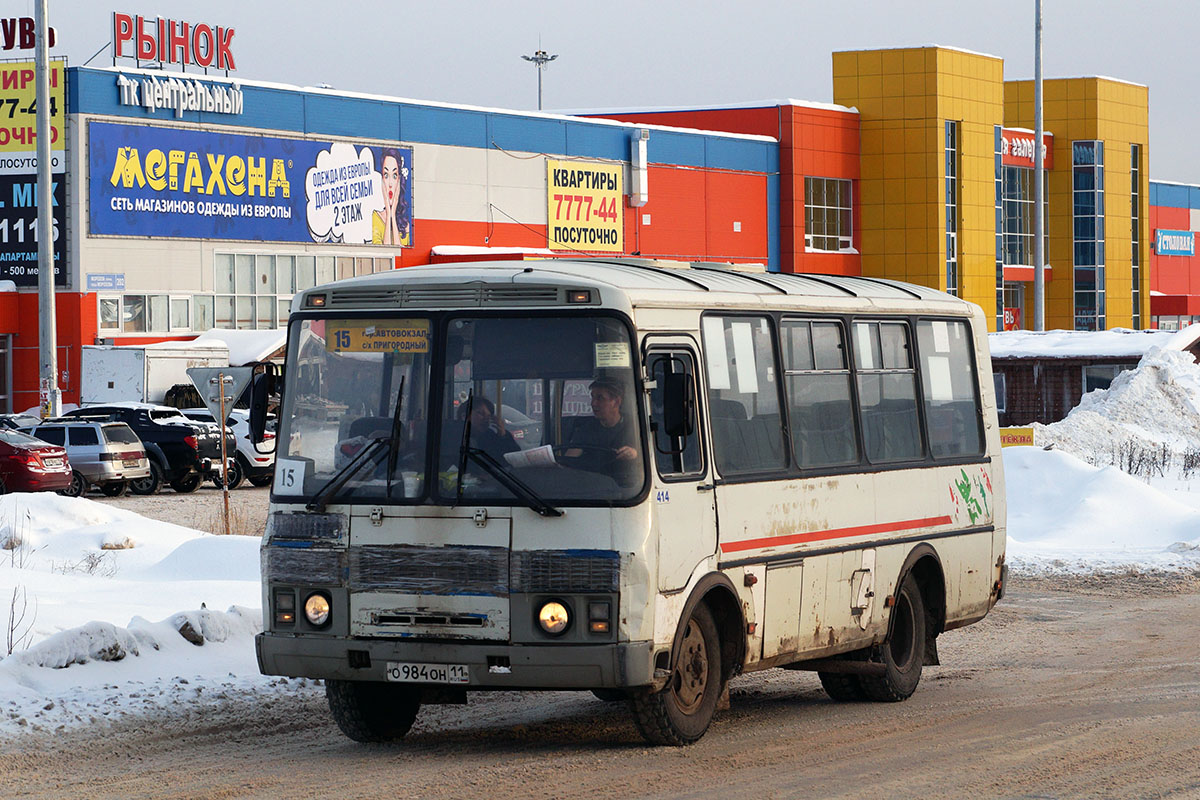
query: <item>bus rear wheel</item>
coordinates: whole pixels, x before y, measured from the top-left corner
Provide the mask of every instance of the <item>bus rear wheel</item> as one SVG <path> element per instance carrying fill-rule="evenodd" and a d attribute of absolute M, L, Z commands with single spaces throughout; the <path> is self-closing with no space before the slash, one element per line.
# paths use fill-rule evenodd
<path fill-rule="evenodd" d="M 840 702 L 855 702 L 867 699 L 858 675 L 853 674 L 818 671 L 818 676 L 824 690 L 832 700 Z"/>
<path fill-rule="evenodd" d="M 671 674 L 666 687 L 656 692 L 643 691 L 632 694 L 630 700 L 635 725 L 646 740 L 653 744 L 680 746 L 694 743 L 702 737 L 711 723 L 722 690 L 723 678 L 719 635 L 711 613 L 703 602 L 695 607 L 682 632 Z"/>
<path fill-rule="evenodd" d="M 411 687 L 379 682 L 325 680 L 327 701 L 333 718 L 343 733 L 352 740 L 365 743 L 393 741 L 404 737 L 414 722 L 420 707 L 417 692 Z"/>
<path fill-rule="evenodd" d="M 885 669 L 882 675 L 862 675 L 857 677 L 863 692 L 868 699 L 885 702 L 903 701 L 913 694 L 920 680 L 924 660 L 926 627 L 924 602 L 919 588 L 913 576 L 908 575 L 896 595 L 895 605 L 892 611 L 891 633 L 888 639 L 873 655 L 872 660 L 883 664 Z"/>

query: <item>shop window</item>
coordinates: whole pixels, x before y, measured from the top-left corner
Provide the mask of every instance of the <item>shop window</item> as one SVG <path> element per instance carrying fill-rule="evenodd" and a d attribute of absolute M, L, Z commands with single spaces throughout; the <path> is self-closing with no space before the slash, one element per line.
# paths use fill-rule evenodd
<path fill-rule="evenodd" d="M 172 298 L 170 301 L 170 326 L 171 330 L 186 330 L 190 328 L 189 311 L 189 301 L 185 298 Z"/>
<path fill-rule="evenodd" d="M 101 330 L 120 330 L 120 298 L 100 298 L 98 302 L 99 310 L 99 326 Z"/>
<path fill-rule="evenodd" d="M 295 256 L 275 256 L 276 276 L 276 290 L 278 294 L 285 295 L 291 295 L 294 291 L 294 274 Z"/>
<path fill-rule="evenodd" d="M 295 260 L 295 291 L 303 291 L 316 286 L 316 258 L 312 256 L 298 256 Z"/>
<path fill-rule="evenodd" d="M 336 277 L 335 258 L 331 256 L 316 256 L 316 285 L 322 285 L 334 281 Z"/>
<path fill-rule="evenodd" d="M 267 294 L 276 294 L 275 258 L 270 255 L 255 255 L 255 292 L 260 295 Z"/>
<path fill-rule="evenodd" d="M 199 331 L 203 331 L 211 329 L 215 327 L 214 314 L 214 298 L 210 296 L 197 296 L 194 298 L 195 318 L 195 329 Z"/>
<path fill-rule="evenodd" d="M 124 295 L 122 301 L 122 331 L 128 333 L 136 333 L 148 331 L 147 319 L 146 298 L 142 295 Z"/>
<path fill-rule="evenodd" d="M 1072 165 L 1074 232 L 1074 304 L 1075 330 L 1106 330 L 1105 254 L 1104 159 L 1104 146 L 1102 141 L 1073 141 L 1072 146 Z"/>
<path fill-rule="evenodd" d="M 835 252 L 852 249 L 852 183 L 848 180 L 813 177 L 805 177 L 805 244 L 807 250 Z"/>

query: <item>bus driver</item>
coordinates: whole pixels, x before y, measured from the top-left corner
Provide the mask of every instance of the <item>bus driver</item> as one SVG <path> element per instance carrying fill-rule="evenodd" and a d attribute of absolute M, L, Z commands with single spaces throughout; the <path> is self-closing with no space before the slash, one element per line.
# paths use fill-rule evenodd
<path fill-rule="evenodd" d="M 633 420 L 622 412 L 624 392 L 621 382 L 611 378 L 600 378 L 589 384 L 593 417 L 578 419 L 569 434 L 562 455 L 583 469 L 608 474 L 623 485 L 629 483 L 639 457 Z"/>

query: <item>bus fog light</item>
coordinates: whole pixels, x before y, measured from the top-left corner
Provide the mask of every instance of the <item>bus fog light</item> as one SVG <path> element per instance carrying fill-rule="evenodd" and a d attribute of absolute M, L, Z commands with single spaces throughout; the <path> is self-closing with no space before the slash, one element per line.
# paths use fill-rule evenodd
<path fill-rule="evenodd" d="M 552 635 L 559 635 L 567 629 L 570 617 L 567 607 L 559 601 L 550 601 L 543 604 L 538 614 L 538 622 L 545 632 Z"/>
<path fill-rule="evenodd" d="M 589 630 L 594 633 L 608 633 L 610 630 L 610 604 L 607 602 L 591 602 L 588 607 L 589 625 Z"/>
<path fill-rule="evenodd" d="M 322 626 L 329 620 L 331 608 L 329 598 L 322 593 L 313 593 L 306 599 L 304 607 L 305 616 L 310 623 L 315 626 Z"/>
<path fill-rule="evenodd" d="M 295 623 L 295 606 L 296 602 L 295 595 L 291 590 L 276 590 L 274 594 L 275 618 L 276 624 L 280 624 L 289 625 Z"/>

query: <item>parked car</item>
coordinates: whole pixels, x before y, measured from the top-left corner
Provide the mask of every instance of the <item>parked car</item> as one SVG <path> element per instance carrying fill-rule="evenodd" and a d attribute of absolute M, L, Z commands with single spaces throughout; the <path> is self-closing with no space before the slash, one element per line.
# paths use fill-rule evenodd
<path fill-rule="evenodd" d="M 0 494 L 12 492 L 59 491 L 72 484 L 72 471 L 64 448 L 50 444 L 24 433 L 6 428 L 0 428 Z"/>
<path fill-rule="evenodd" d="M 61 494 L 74 497 L 84 495 L 90 486 L 95 485 L 107 496 L 114 497 L 124 493 L 132 480 L 141 480 L 150 476 L 150 467 L 142 442 L 126 423 L 94 421 L 83 418 L 64 418 L 46 420 L 23 431 L 41 440 L 64 447 L 72 469 L 71 485 L 61 490 Z"/>
<path fill-rule="evenodd" d="M 134 494 L 145 495 L 156 493 L 165 481 L 177 492 L 185 493 L 195 491 L 203 480 L 209 479 L 219 470 L 221 429 L 217 425 L 193 421 L 182 415 L 179 410 L 171 407 L 139 402 L 116 402 L 76 409 L 63 416 L 125 422 L 143 443 L 149 461 L 150 473 L 147 477 L 130 481 L 130 489 Z M 226 448 L 232 452 L 235 448 L 234 436 L 229 435 Z"/>
<path fill-rule="evenodd" d="M 236 488 L 245 480 L 258 487 L 269 485 L 273 479 L 275 458 L 274 433 L 267 432 L 262 443 L 256 445 L 251 439 L 249 425 L 249 412 L 242 409 L 233 409 L 228 411 L 227 425 L 236 437 L 236 454 L 229 473 L 229 488 Z M 216 424 L 212 414 L 207 408 L 186 408 L 181 412 L 190 419 Z M 214 476 L 213 481 L 218 487 L 221 485 L 219 476 Z"/>
<path fill-rule="evenodd" d="M 40 422 L 40 418 L 36 416 L 27 414 L 2 414 L 0 417 L 0 429 L 19 429 L 34 425 Z"/>

